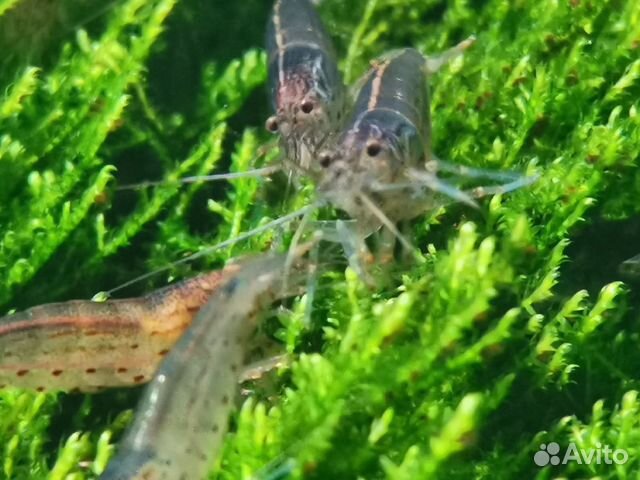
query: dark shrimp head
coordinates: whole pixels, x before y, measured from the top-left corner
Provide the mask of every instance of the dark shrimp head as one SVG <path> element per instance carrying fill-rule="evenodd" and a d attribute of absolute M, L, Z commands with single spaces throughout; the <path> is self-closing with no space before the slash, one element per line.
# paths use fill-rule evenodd
<path fill-rule="evenodd" d="M 302 72 L 293 72 L 278 85 L 275 92 L 276 114 L 268 118 L 266 122 L 266 128 L 273 133 L 278 133 L 285 138 L 296 137 L 302 139 L 315 127 L 328 125 L 329 121 L 328 107 L 327 103 L 313 87 L 309 78 Z"/>
<path fill-rule="evenodd" d="M 271 66 L 271 94 L 275 114 L 267 119 L 266 128 L 273 133 L 279 133 L 287 160 L 294 163 L 304 171 L 309 169 L 313 157 L 328 131 L 334 127 L 342 109 L 342 90 L 336 87 L 339 76 L 332 60 L 324 52 L 303 45 L 289 47 L 282 55 L 279 62 L 273 62 Z"/>
<path fill-rule="evenodd" d="M 318 167 L 314 173 L 317 180 L 317 187 L 319 194 L 336 207 L 345 211 L 353 218 L 360 220 L 371 217 L 371 213 L 361 200 L 361 195 L 366 195 L 385 210 L 385 197 L 379 193 L 380 186 L 392 184 L 401 172 L 403 152 L 395 137 L 389 135 L 374 124 L 362 122 L 357 129 L 349 130 L 318 154 Z"/>

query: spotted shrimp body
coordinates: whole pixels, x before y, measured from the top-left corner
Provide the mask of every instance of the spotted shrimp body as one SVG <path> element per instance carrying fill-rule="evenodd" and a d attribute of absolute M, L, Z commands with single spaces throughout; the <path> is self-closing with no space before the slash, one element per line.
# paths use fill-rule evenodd
<path fill-rule="evenodd" d="M 110 300 L 103 302 L 80 300 L 38 306 L 0 319 L 0 387 L 8 386 L 46 391 L 54 390 L 90 392 L 105 388 L 129 386 L 149 382 L 162 359 L 189 325 L 195 314 L 225 279 L 235 271 L 235 265 L 224 269 L 199 276 L 156 291 L 140 298 Z"/>
<path fill-rule="evenodd" d="M 285 275 L 287 285 L 295 287 L 297 275 L 301 273 L 300 248 L 295 253 L 293 268 L 289 268 L 286 255 L 267 254 L 247 262 L 218 289 L 197 315 L 192 324 L 162 363 L 154 379 L 147 389 L 137 410 L 134 421 L 119 446 L 117 454 L 100 478 L 104 480 L 172 480 L 205 478 L 210 462 L 219 449 L 226 429 L 239 374 L 244 360 L 246 345 L 257 324 L 257 318 L 262 308 L 284 295 Z"/>
<path fill-rule="evenodd" d="M 267 28 L 267 42 L 269 87 L 274 115 L 267 120 L 266 126 L 269 131 L 280 134 L 280 142 L 284 152 L 286 167 L 294 173 L 306 173 L 312 165 L 317 150 L 327 135 L 339 122 L 344 107 L 345 89 L 335 58 L 334 48 L 318 14 L 309 0 L 276 0 Z"/>

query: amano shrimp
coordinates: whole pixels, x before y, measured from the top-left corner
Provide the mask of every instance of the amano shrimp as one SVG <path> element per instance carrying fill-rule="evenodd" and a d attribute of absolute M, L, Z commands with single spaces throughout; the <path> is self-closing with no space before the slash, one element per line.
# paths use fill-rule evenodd
<path fill-rule="evenodd" d="M 334 48 L 318 14 L 309 0 L 276 0 L 267 28 L 268 78 L 270 96 L 275 114 L 266 121 L 266 127 L 269 131 L 280 134 L 280 143 L 284 153 L 285 166 L 295 174 L 306 173 L 312 165 L 318 149 L 329 133 L 337 128 L 344 108 L 345 90 L 335 57 Z"/>
<path fill-rule="evenodd" d="M 350 250 L 356 253 L 368 252 L 363 239 L 384 226 L 410 248 L 410 244 L 400 234 L 395 226 L 396 222 L 412 219 L 432 206 L 433 191 L 474 206 L 473 197 L 511 190 L 527 184 L 531 179 L 507 172 L 491 172 L 460 167 L 439 161 L 431 152 L 431 135 L 430 102 L 426 78 L 452 58 L 460 54 L 473 42 L 471 38 L 437 57 L 426 57 L 417 50 L 410 48 L 396 50 L 372 62 L 372 67 L 364 76 L 353 108 L 342 130 L 319 152 L 317 166 L 314 172 L 319 196 L 348 214 L 355 222 L 355 232 L 346 232 L 343 222 L 341 237 L 352 236 Z M 506 178 L 513 181 L 502 186 L 482 188 L 465 192 L 437 177 L 432 169 L 441 169 L 477 177 Z"/>

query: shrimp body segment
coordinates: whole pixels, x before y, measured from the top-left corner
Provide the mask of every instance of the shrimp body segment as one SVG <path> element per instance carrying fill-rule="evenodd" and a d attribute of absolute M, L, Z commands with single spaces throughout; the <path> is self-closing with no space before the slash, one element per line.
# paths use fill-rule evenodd
<path fill-rule="evenodd" d="M 117 454 L 100 478 L 104 480 L 146 479 L 162 479 L 171 480 L 204 478 L 210 463 L 219 449 L 224 436 L 248 339 L 254 332 L 261 309 L 283 295 L 284 279 L 286 272 L 299 277 L 299 257 L 292 269 L 287 269 L 287 256 L 268 254 L 247 262 L 216 291 L 197 315 L 192 324 L 162 363 L 155 378 L 148 387 L 138 407 L 134 421 L 119 446 Z M 289 277 L 286 285 L 294 285 L 297 281 Z"/>
<path fill-rule="evenodd" d="M 279 133 L 287 167 L 295 173 L 304 173 L 311 167 L 316 150 L 330 130 L 334 129 L 340 119 L 345 98 L 345 90 L 335 57 L 333 45 L 312 3 L 308 0 L 276 0 L 267 26 L 268 80 L 274 114 L 266 122 L 267 129 L 275 133 Z"/>
<path fill-rule="evenodd" d="M 129 386 L 149 382 L 163 357 L 190 324 L 194 315 L 207 300 L 211 293 L 235 271 L 235 265 L 222 270 L 211 272 L 158 290 L 145 297 L 97 302 L 79 300 L 38 306 L 0 319 L 0 385 L 39 390 L 77 390 L 90 392 L 105 388 Z"/>

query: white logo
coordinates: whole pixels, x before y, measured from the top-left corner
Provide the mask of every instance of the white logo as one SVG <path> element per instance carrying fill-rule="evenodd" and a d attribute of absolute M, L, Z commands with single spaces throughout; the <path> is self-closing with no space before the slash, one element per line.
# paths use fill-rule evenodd
<path fill-rule="evenodd" d="M 550 464 L 555 466 L 561 463 L 564 465 L 570 462 L 575 462 L 579 464 L 623 464 L 627 462 L 629 457 L 628 452 L 623 449 L 619 449 L 613 450 L 607 445 L 602 446 L 600 443 L 596 443 L 596 448 L 586 449 L 578 449 L 574 442 L 570 443 L 561 460 L 560 455 L 560 445 L 554 441 L 547 444 L 541 444 L 539 450 L 534 455 L 533 460 L 536 465 L 540 467 L 546 466 Z"/>
<path fill-rule="evenodd" d="M 560 463 L 560 459 L 558 455 L 560 448 L 559 443 L 552 442 L 547 445 L 543 444 L 540 445 L 540 449 L 534 456 L 534 463 L 538 466 L 542 467 L 547 465 L 550 463 L 553 465 L 557 465 Z"/>

